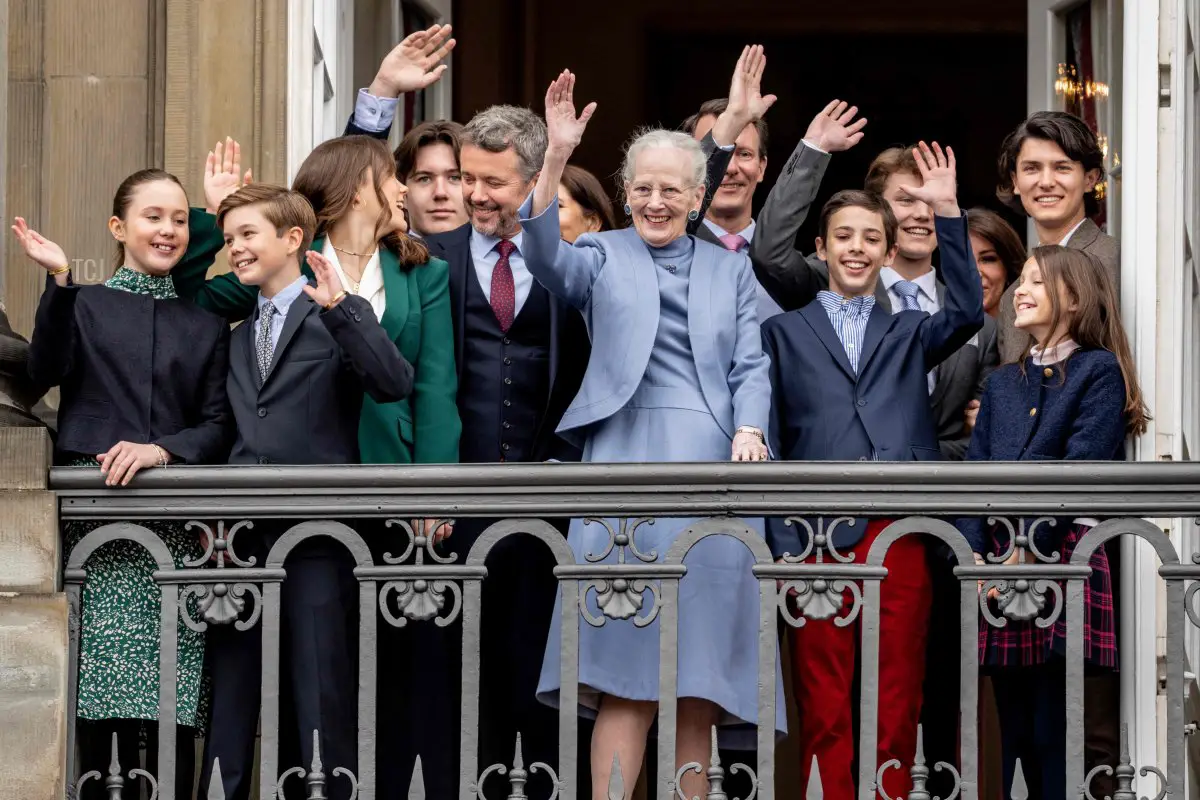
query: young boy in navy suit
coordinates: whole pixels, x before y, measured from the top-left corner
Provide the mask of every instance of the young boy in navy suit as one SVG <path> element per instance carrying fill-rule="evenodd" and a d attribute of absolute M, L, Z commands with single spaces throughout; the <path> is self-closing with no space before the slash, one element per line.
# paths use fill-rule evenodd
<path fill-rule="evenodd" d="M 346 293 L 330 263 L 309 248 L 316 225 L 315 214 L 304 196 L 280 187 L 252 183 L 225 198 L 218 212 L 232 267 L 241 282 L 259 288 L 257 313 L 232 333 L 227 388 L 238 431 L 230 464 L 358 464 L 359 415 L 365 392 L 380 403 L 399 401 L 412 393 L 413 371 L 376 319 L 368 301 Z M 356 773 L 357 641 L 358 590 L 347 548 L 324 535 L 302 540 L 288 553 L 280 607 L 281 648 L 269 657 L 279 660 L 282 758 L 263 752 L 263 786 L 270 788 L 287 768 L 312 764 L 314 730 L 320 734 L 320 754 L 328 776 L 340 767 Z M 262 624 L 243 632 L 226 625 L 210 627 L 207 663 L 213 678 L 213 700 L 202 785 L 207 787 L 213 760 L 219 757 L 226 797 L 239 800 L 249 797 L 259 705 Z M 290 525 L 266 524 L 250 533 L 259 566 Z M 335 778 L 329 782 L 329 798 L 341 800 L 351 795 L 349 779 Z M 314 287 L 301 275 L 301 258 L 306 257 L 318 283 Z"/>
<path fill-rule="evenodd" d="M 981 330 L 984 320 L 981 286 L 972 255 L 965 219 L 957 204 L 954 155 L 934 143 L 932 150 L 923 142 L 914 153 L 924 185 L 903 187 L 908 194 L 933 208 L 946 292 L 943 307 L 934 315 L 918 310 L 892 314 L 874 304 L 880 269 L 897 254 L 897 221 L 887 201 L 871 191 L 844 191 L 835 195 L 822 210 L 817 252 L 829 267 L 829 287 L 803 308 L 769 319 L 762 327 L 764 349 L 771 361 L 773 394 L 772 451 L 786 460 L 889 461 L 941 460 L 937 432 L 929 400 L 927 373 Z M 922 542 L 908 536 L 891 546 L 885 562 L 890 574 L 882 585 L 879 690 L 878 765 L 894 758 L 909 766 L 915 753 L 931 592 L 931 583 Z M 795 696 L 800 712 L 801 766 L 807 771 L 817 755 L 826 792 L 832 797 L 856 797 L 853 769 L 855 738 L 850 713 L 858 636 L 853 626 L 837 627 L 829 620 L 811 620 L 794 631 Z M 842 522 L 828 532 L 831 549 L 864 562 L 872 543 L 889 520 Z M 767 522 L 767 540 L 776 558 L 805 551 L 799 527 L 773 518 Z M 886 771 L 883 784 L 890 797 L 905 797 L 911 788 L 907 769 Z"/>

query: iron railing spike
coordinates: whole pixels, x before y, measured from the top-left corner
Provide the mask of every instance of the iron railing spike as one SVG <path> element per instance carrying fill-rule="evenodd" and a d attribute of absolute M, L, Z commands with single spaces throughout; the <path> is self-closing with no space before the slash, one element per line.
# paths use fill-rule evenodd
<path fill-rule="evenodd" d="M 105 785 L 110 800 L 121 800 L 125 783 L 121 773 L 118 751 L 118 734 L 114 732 L 111 739 L 111 758 Z"/>
<path fill-rule="evenodd" d="M 219 757 L 214 759 L 213 766 L 206 794 L 205 800 L 226 800 L 226 796 L 223 784 L 223 777 L 221 771 Z"/>
<path fill-rule="evenodd" d="M 710 766 L 707 772 L 709 791 L 705 800 L 729 800 L 724 790 L 725 771 L 722 766 L 719 755 L 717 727 L 714 725 L 711 730 L 711 753 Z"/>
<path fill-rule="evenodd" d="M 1015 764 L 1013 783 L 1010 794 L 1011 800 L 1029 800 L 1030 796 L 1028 788 L 1023 771 L 1021 760 L 1018 757 Z"/>
<path fill-rule="evenodd" d="M 927 785 L 930 774 L 930 770 L 926 763 L 923 738 L 923 726 L 918 723 L 916 746 L 913 764 L 910 771 L 911 782 L 912 786 L 907 800 L 931 800 L 931 795 L 927 789 Z"/>
<path fill-rule="evenodd" d="M 407 800 L 426 800 L 426 794 L 423 777 L 423 771 L 421 757 L 418 753 L 415 760 L 408 793 Z"/>
<path fill-rule="evenodd" d="M 326 776 L 323 770 L 323 764 L 320 752 L 320 742 L 319 731 L 314 729 L 312 736 L 313 744 L 313 750 L 312 767 L 305 779 L 307 787 L 307 800 L 327 800 L 325 792 Z"/>
<path fill-rule="evenodd" d="M 618 753 L 614 753 L 609 782 L 608 787 L 608 800 L 625 800 L 626 796 L 620 762 Z"/>
<path fill-rule="evenodd" d="M 521 732 L 517 732 L 513 765 L 509 772 L 510 792 L 507 800 L 527 800 L 527 796 L 524 790 L 528 777 L 528 772 L 524 769 L 521 738 Z"/>
<path fill-rule="evenodd" d="M 805 794 L 805 800 L 824 800 L 824 792 L 819 767 L 818 759 L 815 754 L 812 759 L 811 768 Z"/>
<path fill-rule="evenodd" d="M 1120 730 L 1120 755 L 1119 762 L 1113 774 L 1115 785 L 1111 800 L 1138 800 L 1133 784 L 1136 776 L 1136 771 L 1131 761 L 1128 738 L 1128 725 L 1122 724 Z"/>

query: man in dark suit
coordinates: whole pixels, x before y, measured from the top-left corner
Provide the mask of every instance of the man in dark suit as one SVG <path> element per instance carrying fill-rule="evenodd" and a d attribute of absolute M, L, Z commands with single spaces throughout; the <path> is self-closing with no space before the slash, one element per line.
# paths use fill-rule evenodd
<path fill-rule="evenodd" d="M 953 154 L 944 155 L 935 143 L 933 153 L 922 144 L 922 156 L 916 159 L 922 185 L 903 185 L 907 194 L 934 209 L 933 224 L 943 248 L 943 276 L 947 286 L 944 305 L 935 315 L 915 308 L 890 314 L 874 301 L 881 268 L 896 257 L 897 222 L 889 204 L 876 193 L 852 191 L 836 194 L 822 212 L 818 254 L 827 265 L 829 288 L 799 311 L 776 316 L 763 325 L 764 350 L 772 362 L 774 452 L 787 460 L 939 460 L 941 456 L 928 397 L 928 372 L 961 346 L 983 325 L 982 290 L 972 258 L 965 218 L 957 207 Z M 919 709 L 931 585 L 922 543 L 914 536 L 893 544 L 884 563 L 890 569 L 881 600 L 879 764 L 896 757 L 906 764 L 914 751 Z M 825 785 L 833 797 L 855 796 L 850 696 L 855 654 L 855 633 L 826 622 L 812 620 L 795 631 L 793 663 L 804 664 L 794 680 L 800 719 L 801 764 L 806 767 L 818 755 Z M 862 560 L 887 521 L 855 521 L 830 531 L 831 545 Z M 767 541 L 776 557 L 804 550 L 798 529 L 774 518 L 767 523 Z M 891 770 L 885 780 L 888 795 L 903 796 L 909 789 L 907 777 Z"/>
<path fill-rule="evenodd" d="M 402 400 L 412 392 L 413 370 L 383 330 L 366 300 L 343 292 L 335 271 L 319 254 L 307 252 L 317 223 L 309 202 L 296 192 L 263 184 L 251 184 L 226 197 L 218 212 L 218 224 L 224 228 L 231 266 L 243 284 L 259 288 L 258 312 L 232 334 L 228 392 L 238 430 L 230 464 L 358 464 L 358 429 L 364 392 L 380 403 Z M 357 584 L 346 548 L 322 536 L 301 542 L 288 556 L 281 602 L 282 635 L 280 741 L 284 745 L 280 770 L 313 763 L 313 730 L 320 733 L 321 757 L 328 775 L 340 766 L 357 774 Z M 226 626 L 210 629 L 207 663 L 213 679 L 212 710 L 201 785 L 207 786 L 213 761 L 220 758 L 226 798 L 245 800 L 250 791 L 262 655 L 261 626 L 244 632 Z M 254 530 L 259 564 L 286 528 L 269 526 Z M 341 779 L 329 783 L 330 798 L 349 798 L 349 782 Z M 300 259 L 305 252 L 318 282 L 315 288 L 301 274 Z"/>
<path fill-rule="evenodd" d="M 703 224 L 696 232 L 697 237 L 710 241 L 734 252 L 747 253 L 754 237 L 753 200 L 756 189 L 763 180 L 767 166 L 768 130 L 766 120 L 761 117 L 741 131 L 729 153 L 724 172 L 716 176 L 720 183 L 710 179 L 712 201 L 708 205 Z M 697 113 L 685 120 L 682 126 L 683 130 L 708 144 L 712 140 L 707 138 L 729 103 L 725 97 L 704 102 Z M 760 283 L 758 289 L 758 309 L 760 322 L 783 311 Z"/>
<path fill-rule="evenodd" d="M 1095 190 L 1104 177 L 1104 156 L 1096 136 L 1083 120 L 1065 112 L 1036 112 L 1017 127 L 1003 142 L 998 162 L 999 181 L 998 198 L 1017 211 L 1025 213 L 1033 220 L 1039 244 L 1069 246 L 1090 253 L 1108 270 L 1119 293 L 1120 287 L 1120 255 L 1117 241 L 1101 231 L 1092 218 L 1102 210 Z M 1029 335 L 1015 328 L 1014 284 L 1005 292 L 1000 305 L 1000 354 L 1005 363 L 1018 361 L 1031 342 Z M 1117 753 L 1111 752 L 1114 764 Z"/>

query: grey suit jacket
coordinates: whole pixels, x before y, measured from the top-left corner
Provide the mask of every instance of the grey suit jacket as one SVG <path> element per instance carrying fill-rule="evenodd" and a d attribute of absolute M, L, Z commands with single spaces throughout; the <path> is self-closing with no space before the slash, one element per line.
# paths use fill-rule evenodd
<path fill-rule="evenodd" d="M 819 291 L 828 288 L 828 267 L 814 254 L 806 256 L 796 245 L 796 238 L 813 205 L 831 156 L 806 145 L 802 140 L 797 146 L 770 192 L 757 220 L 750 255 L 756 278 L 771 297 L 785 312 L 801 308 L 813 300 Z M 875 291 L 876 302 L 890 312 L 891 304 L 884 286 L 880 282 Z"/>
<path fill-rule="evenodd" d="M 814 300 L 818 292 L 829 287 L 828 266 L 814 254 L 806 256 L 796 247 L 795 239 L 813 204 L 830 156 L 800 142 L 787 163 L 758 217 L 750 254 L 756 278 L 785 312 L 802 308 Z M 999 363 L 996 323 L 988 317 L 980 333 L 937 367 L 935 385 L 930 399 L 938 431 L 939 447 L 947 459 L 963 460 L 971 435 L 966 427 L 964 411 L 968 402 L 981 396 L 984 382 Z M 876 304 L 891 314 L 892 304 L 883 281 L 878 281 L 875 292 Z M 944 286 L 938 282 L 939 303 L 944 295 Z"/>
<path fill-rule="evenodd" d="M 1086 219 L 1068 241 L 1068 246 L 1088 253 L 1099 260 L 1107 268 L 1119 296 L 1120 289 L 1120 253 L 1118 241 L 1101 231 L 1091 219 Z M 1015 316 L 1014 299 L 1017 283 L 1013 282 L 1002 297 L 999 313 L 999 342 L 1001 359 L 1005 363 L 1018 362 L 1032 342 L 1030 336 L 1015 327 Z"/>
<path fill-rule="evenodd" d="M 935 420 L 940 450 L 947 460 L 964 460 L 970 443 L 971 433 L 966 424 L 965 409 L 969 401 L 981 398 L 986 380 L 1000 364 L 996 321 L 986 316 L 983 328 L 968 343 L 957 350 L 936 368 L 936 378 L 930 401 Z M 937 286 L 939 301 L 944 303 L 944 285 L 939 282 Z"/>

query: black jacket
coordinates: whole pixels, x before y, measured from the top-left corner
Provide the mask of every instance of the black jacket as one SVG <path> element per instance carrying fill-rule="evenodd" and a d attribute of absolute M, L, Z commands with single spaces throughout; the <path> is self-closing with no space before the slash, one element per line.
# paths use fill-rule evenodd
<path fill-rule="evenodd" d="M 29 350 L 29 375 L 36 384 L 47 387 L 61 386 L 56 460 L 60 462 L 75 455 L 94 457 L 121 441 L 157 444 L 188 465 L 223 462 L 230 444 L 232 424 L 225 388 L 230 335 L 224 320 L 183 299 L 162 300 L 99 285 L 59 287 L 49 276 L 35 318 L 35 327 Z"/>
<path fill-rule="evenodd" d="M 227 389 L 236 422 L 237 436 L 229 462 L 235 464 L 359 464 L 358 431 L 364 392 L 381 403 L 400 401 L 412 393 L 414 371 L 376 320 L 368 301 L 350 294 L 328 311 L 323 311 L 304 293 L 290 305 L 265 383 L 260 377 L 255 346 L 255 315 L 239 326 L 233 333 Z"/>

